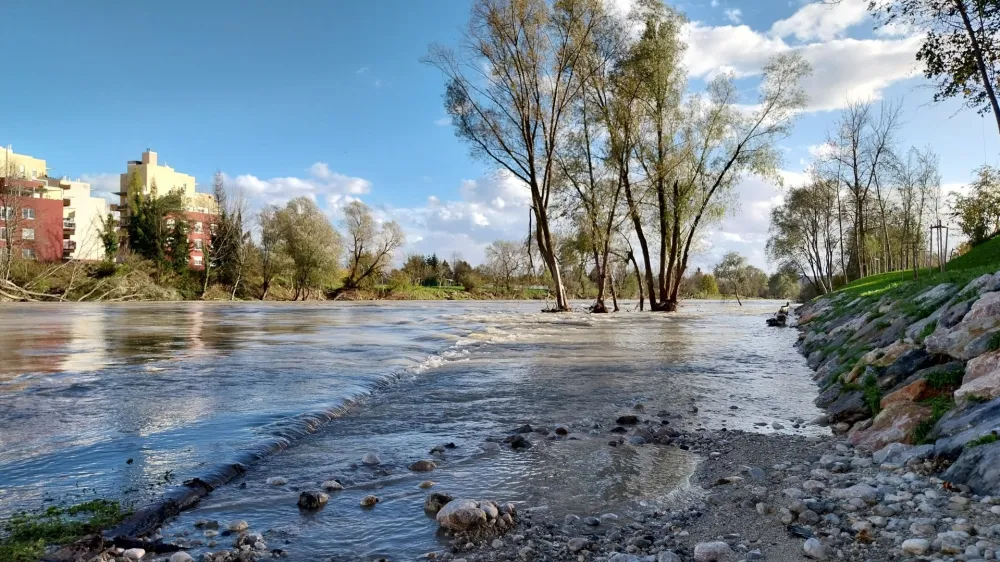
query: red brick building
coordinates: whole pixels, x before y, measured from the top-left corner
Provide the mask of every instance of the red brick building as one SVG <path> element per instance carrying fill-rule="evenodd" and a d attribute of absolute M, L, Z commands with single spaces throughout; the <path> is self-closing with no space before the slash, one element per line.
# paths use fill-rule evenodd
<path fill-rule="evenodd" d="M 20 252 L 22 258 L 48 262 L 62 261 L 64 253 L 63 207 L 65 203 L 62 198 L 46 198 L 50 189 L 43 180 L 10 180 L 0 177 L 0 247 L 6 251 L 6 241 L 10 237 L 15 250 Z"/>

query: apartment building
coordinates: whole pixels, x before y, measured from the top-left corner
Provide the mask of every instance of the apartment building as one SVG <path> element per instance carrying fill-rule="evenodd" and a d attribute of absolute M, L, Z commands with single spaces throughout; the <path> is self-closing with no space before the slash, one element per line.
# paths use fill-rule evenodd
<path fill-rule="evenodd" d="M 23 258 L 49 262 L 64 259 L 100 260 L 104 255 L 99 235 L 100 228 L 87 228 L 77 232 L 77 216 L 81 208 L 86 217 L 94 210 L 107 209 L 107 202 L 100 198 L 91 197 L 89 184 L 82 182 L 71 183 L 49 177 L 46 160 L 14 152 L 10 146 L 0 149 L 0 245 L 5 251 L 8 239 Z M 78 252 L 77 247 L 91 248 L 85 253 Z"/>
<path fill-rule="evenodd" d="M 62 190 L 63 208 L 63 258 L 68 259 L 88 261 L 98 261 L 104 258 L 104 248 L 100 237 L 103 227 L 103 221 L 107 219 L 110 209 L 108 201 L 100 197 L 92 197 L 91 186 L 88 182 L 63 178 L 59 180 L 51 180 Z"/>
<path fill-rule="evenodd" d="M 120 175 L 120 208 L 124 216 L 128 208 L 130 179 L 133 175 L 138 178 L 136 183 L 140 186 L 144 195 L 153 194 L 155 189 L 155 196 L 162 196 L 178 190 L 183 196 L 185 203 L 185 218 L 191 225 L 189 237 L 191 249 L 189 263 L 192 268 L 199 269 L 204 267 L 205 249 L 210 240 L 212 225 L 219 214 L 214 196 L 196 191 L 196 182 L 194 176 L 177 171 L 165 164 L 160 164 L 157 152 L 147 149 L 138 160 L 127 162 L 127 171 Z"/>

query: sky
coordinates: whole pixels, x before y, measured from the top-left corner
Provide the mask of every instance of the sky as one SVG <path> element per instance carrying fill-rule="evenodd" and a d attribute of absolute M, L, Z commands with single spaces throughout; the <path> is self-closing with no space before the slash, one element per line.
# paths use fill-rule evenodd
<path fill-rule="evenodd" d="M 0 89 L 0 142 L 17 152 L 47 159 L 51 175 L 85 179 L 101 192 L 117 191 L 118 175 L 147 148 L 157 151 L 161 162 L 195 176 L 202 191 L 209 191 L 214 171 L 223 171 L 228 186 L 243 188 L 254 208 L 303 195 L 312 197 L 336 221 L 345 202 L 358 198 L 373 207 L 380 219 L 399 221 L 408 239 L 402 254 L 434 252 L 449 259 L 456 251 L 473 264 L 481 262 L 486 245 L 496 239 L 521 239 L 526 235 L 529 210 L 527 189 L 469 155 L 468 147 L 456 138 L 442 106 L 444 81 L 439 71 L 419 61 L 431 44 L 456 45 L 469 16 L 470 0 L 377 0 L 369 2 L 298 0 L 294 2 L 177 0 L 157 4 L 120 0 L 66 2 L 59 0 L 6 0 L 3 18 L 21 23 L 0 33 L 6 83 Z M 670 4 L 688 17 L 686 63 L 693 92 L 718 72 L 734 72 L 750 103 L 761 68 L 770 55 L 797 49 L 814 66 L 804 85 L 811 98 L 792 135 L 781 141 L 783 186 L 753 177 L 742 179 L 733 211 L 707 233 L 693 265 L 709 269 L 726 251 L 737 250 L 759 267 L 773 271 L 764 254 L 769 213 L 788 188 L 802 182 L 812 154 L 824 142 L 841 109 L 852 99 L 901 100 L 904 124 L 898 136 L 898 148 L 931 146 L 940 156 L 942 178 L 947 190 L 967 183 L 978 165 L 999 163 L 1000 139 L 991 116 L 981 117 L 953 102 L 931 104 L 932 91 L 914 57 L 921 39 L 899 29 L 875 30 L 865 8 L 868 0 L 843 0 L 836 5 L 796 0 L 687 0 Z M 624 10 L 631 0 L 605 0 Z"/>

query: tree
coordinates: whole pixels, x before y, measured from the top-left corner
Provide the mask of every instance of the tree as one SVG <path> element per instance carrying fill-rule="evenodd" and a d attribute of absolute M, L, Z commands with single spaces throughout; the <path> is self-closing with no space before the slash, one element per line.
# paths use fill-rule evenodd
<path fill-rule="evenodd" d="M 714 268 L 714 275 L 719 284 L 720 292 L 724 294 L 733 294 L 741 307 L 740 292 L 746 295 L 751 291 L 752 272 L 746 258 L 735 252 L 728 252 Z"/>
<path fill-rule="evenodd" d="M 288 202 L 285 207 L 275 212 L 274 218 L 282 242 L 282 246 L 292 262 L 292 281 L 295 292 L 293 300 L 306 299 L 312 290 L 318 287 L 334 273 L 337 267 L 338 258 L 341 254 L 341 241 L 340 236 L 313 200 L 307 197 L 299 197 Z"/>
<path fill-rule="evenodd" d="M 10 282 L 11 270 L 14 261 L 21 256 L 20 222 L 22 218 L 23 198 L 30 197 L 30 193 L 25 193 L 21 182 L 25 180 L 26 176 L 19 166 L 15 164 L 10 151 L 0 148 L 0 153 L 4 158 L 0 166 L 0 226 L 0 244 L 0 282 L 6 283 Z"/>
<path fill-rule="evenodd" d="M 766 250 L 770 260 L 807 277 L 814 286 L 817 294 L 824 294 L 833 290 L 834 266 L 834 254 L 839 242 L 833 227 L 837 210 L 833 182 L 815 176 L 810 183 L 790 190 L 783 203 L 772 210 L 770 227 Z"/>
<path fill-rule="evenodd" d="M 187 222 L 183 219 L 185 206 L 183 194 L 177 190 L 160 196 L 155 182 L 150 186 L 149 193 L 145 193 L 140 179 L 134 172 L 128 176 L 128 211 L 124 217 L 126 238 L 126 243 L 129 250 L 153 262 L 159 266 L 164 265 L 171 261 L 170 245 L 176 234 L 175 229 L 183 229 Z M 184 257 L 189 256 L 189 249 Z"/>
<path fill-rule="evenodd" d="M 800 290 L 797 279 L 797 271 L 789 269 L 782 269 L 771 275 L 768 280 L 767 296 L 774 299 L 783 299 L 792 300 L 798 297 Z"/>
<path fill-rule="evenodd" d="M 191 242 L 189 238 L 190 230 L 189 222 L 181 215 L 167 218 L 167 227 L 164 250 L 164 254 L 167 262 L 176 272 L 183 273 L 189 269 L 190 256 L 191 250 Z"/>
<path fill-rule="evenodd" d="M 936 82 L 937 90 L 934 96 L 935 101 L 961 96 L 966 106 L 983 114 L 992 111 L 1000 130 L 1000 106 L 996 94 L 1000 73 L 1000 5 L 997 0 L 870 0 L 869 7 L 883 25 L 895 25 L 914 28 L 924 33 L 923 43 L 916 56 L 917 60 L 925 63 L 924 76 Z"/>
<path fill-rule="evenodd" d="M 485 253 L 486 259 L 485 267 L 489 271 L 494 284 L 503 290 L 505 294 L 512 294 L 514 286 L 513 280 L 521 273 L 526 261 L 525 248 L 520 242 L 510 241 L 495 241 L 488 246 Z"/>
<path fill-rule="evenodd" d="M 658 302 L 656 291 L 648 291 L 653 310 L 676 310 L 679 289 L 691 255 L 705 228 L 721 219 L 726 212 L 732 189 L 745 173 L 775 178 L 780 157 L 776 142 L 790 133 L 795 117 L 807 100 L 800 84 L 801 79 L 810 73 L 810 67 L 797 53 L 774 56 L 765 66 L 755 109 L 749 112 L 739 107 L 740 97 L 732 76 L 723 75 L 710 82 L 706 95 L 694 95 L 682 108 L 678 124 L 670 116 L 649 121 L 655 131 L 642 135 L 646 141 L 640 148 L 640 162 L 657 198 L 653 206 L 660 235 Z M 648 250 L 643 260 L 649 265 Z"/>
<path fill-rule="evenodd" d="M 408 256 L 401 269 L 407 279 L 408 284 L 415 286 L 422 284 L 427 277 L 427 265 L 425 257 L 419 254 L 412 254 Z"/>
<path fill-rule="evenodd" d="M 260 230 L 260 244 L 258 248 L 258 258 L 261 276 L 261 300 L 266 300 L 274 279 L 284 271 L 286 257 L 283 250 L 282 231 L 282 226 L 279 221 L 280 211 L 275 205 L 267 205 L 258 214 L 258 222 Z"/>
<path fill-rule="evenodd" d="M 464 35 L 461 55 L 441 47 L 433 47 L 425 60 L 442 71 L 448 81 L 444 105 L 456 128 L 456 134 L 470 145 L 472 153 L 523 182 L 530 190 L 537 246 L 552 278 L 558 311 L 570 310 L 559 266 L 549 210 L 556 186 L 556 155 L 562 142 L 571 107 L 586 77 L 579 74 L 581 60 L 589 47 L 591 37 L 604 13 L 601 0 L 560 0 L 550 4 L 545 0 L 475 0 L 469 25 Z"/>
<path fill-rule="evenodd" d="M 104 259 L 112 264 L 115 260 L 120 247 L 119 223 L 115 218 L 113 213 L 108 213 L 106 217 L 98 217 L 100 224 L 100 229 L 98 234 L 104 251 Z"/>
<path fill-rule="evenodd" d="M 219 281 L 231 287 L 231 298 L 234 298 L 244 274 L 246 263 L 249 257 L 249 247 L 251 243 L 250 233 L 243 221 L 248 209 L 246 201 L 240 191 L 232 198 L 225 187 L 223 174 L 218 170 L 213 177 L 213 190 L 212 195 L 215 206 L 214 213 L 208 223 L 209 235 L 203 249 L 205 257 L 204 262 L 204 272 L 203 295 L 206 291 L 214 268 Z"/>
<path fill-rule="evenodd" d="M 976 170 L 976 177 L 970 186 L 970 193 L 967 197 L 954 192 L 953 215 L 958 221 L 962 232 L 966 235 L 973 246 L 980 244 L 1000 232 L 1000 169 L 988 166 L 984 166 Z"/>
<path fill-rule="evenodd" d="M 347 232 L 348 264 L 348 273 L 344 280 L 344 288 L 349 289 L 357 289 L 365 282 L 383 274 L 391 264 L 394 253 L 404 244 L 405 240 L 402 230 L 397 223 L 391 221 L 378 226 L 367 206 L 359 201 L 352 201 L 344 210 L 344 225 Z"/>

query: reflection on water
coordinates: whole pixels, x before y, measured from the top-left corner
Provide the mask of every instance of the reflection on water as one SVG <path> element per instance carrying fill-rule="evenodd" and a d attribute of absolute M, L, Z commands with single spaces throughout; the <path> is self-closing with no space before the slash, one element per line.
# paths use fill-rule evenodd
<path fill-rule="evenodd" d="M 441 442 L 456 442 L 431 476 L 442 488 L 460 495 L 513 500 L 560 514 L 634 513 L 683 489 L 695 459 L 680 450 L 657 447 L 607 447 L 609 421 L 641 402 L 647 412 L 686 412 L 695 403 L 701 412 L 673 423 L 754 430 L 754 422 L 816 415 L 807 396 L 815 392 L 802 359 L 792 349 L 795 331 L 762 328 L 775 303 L 691 303 L 678 314 L 554 315 L 537 313 L 538 303 L 414 303 L 326 304 L 189 303 L 108 305 L 7 306 L 0 308 L 0 325 L 17 327 L 0 333 L 0 516 L 44 499 L 96 493 L 145 500 L 160 493 L 162 486 L 201 474 L 271 436 L 288 433 L 303 413 L 323 411 L 379 389 L 343 416 L 296 440 L 293 447 L 267 458 L 240 481 L 218 489 L 196 509 L 179 517 L 168 531 L 189 529 L 193 519 L 247 518 L 255 530 L 294 536 L 287 548 L 295 561 L 346 553 L 412 558 L 437 546 L 433 523 L 422 514 L 423 492 L 414 486 L 427 475 L 413 475 L 404 468 Z M 484 438 L 502 435 L 523 423 L 546 426 L 571 424 L 574 440 L 552 441 L 533 435 L 536 446 L 524 453 L 484 450 Z M 336 476 L 349 485 L 320 513 L 302 515 L 295 506 L 298 491 Z M 373 490 L 384 499 L 375 510 L 359 512 L 357 500 Z M 376 471 L 355 464 L 368 450 L 378 452 L 385 464 Z M 287 487 L 266 487 L 264 479 L 278 474 L 289 479 Z"/>

